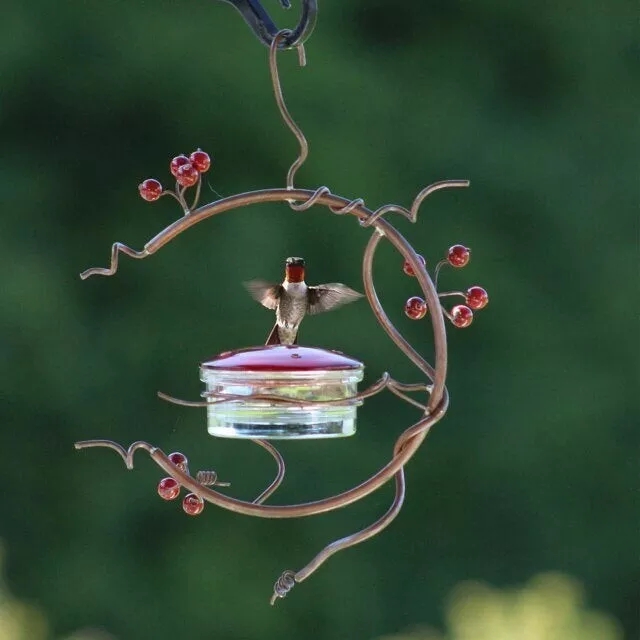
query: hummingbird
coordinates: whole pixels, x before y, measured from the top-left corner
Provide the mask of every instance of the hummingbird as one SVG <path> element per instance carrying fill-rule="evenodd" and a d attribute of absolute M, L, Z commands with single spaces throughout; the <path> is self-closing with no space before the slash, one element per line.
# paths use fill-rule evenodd
<path fill-rule="evenodd" d="M 332 283 L 310 286 L 305 283 L 305 259 L 298 257 L 288 257 L 285 263 L 285 277 L 281 284 L 273 283 L 261 280 L 254 280 L 243 283 L 253 298 L 268 309 L 276 311 L 276 322 L 266 341 L 266 345 L 279 344 L 288 345 L 297 344 L 297 339 L 299 326 L 306 313 L 315 314 L 327 311 L 360 298 L 361 294 L 341 283 Z"/>

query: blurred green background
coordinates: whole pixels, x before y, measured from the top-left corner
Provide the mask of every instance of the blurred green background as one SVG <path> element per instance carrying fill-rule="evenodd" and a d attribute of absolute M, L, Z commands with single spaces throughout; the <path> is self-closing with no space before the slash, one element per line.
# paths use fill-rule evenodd
<path fill-rule="evenodd" d="M 584 606 L 615 616 L 627 639 L 639 637 L 638 472 L 638 57 L 637 7 L 627 2 L 568 2 L 320 0 L 318 25 L 307 45 L 308 67 L 299 69 L 294 51 L 279 57 L 287 104 L 309 138 L 312 153 L 296 179 L 299 187 L 327 186 L 344 197 L 363 197 L 372 208 L 391 202 L 408 205 L 423 186 L 439 179 L 469 178 L 472 189 L 439 192 L 424 203 L 417 225 L 388 216 L 432 265 L 457 241 L 473 248 L 468 268 L 442 272 L 444 290 L 483 284 L 492 300 L 468 330 L 449 329 L 451 409 L 407 468 L 408 496 L 400 516 L 383 535 L 336 556 L 274 608 L 268 606 L 272 583 L 284 568 L 299 569 L 328 542 L 363 527 L 384 512 L 392 497 L 391 485 L 349 509 L 301 520 L 275 521 L 242 517 L 210 506 L 196 519 L 155 495 L 161 472 L 141 454 L 131 472 L 107 450 L 73 451 L 75 440 L 106 437 L 127 445 L 139 438 L 188 455 L 193 468 L 216 468 L 235 496 L 251 499 L 272 479 L 273 465 L 264 452 L 248 443 L 212 439 L 206 434 L 204 412 L 159 402 L 156 390 L 195 400 L 200 392 L 197 364 L 215 353 L 264 341 L 273 318 L 249 298 L 239 283 L 250 278 L 278 279 L 286 255 L 306 256 L 310 282 L 340 281 L 361 289 L 360 258 L 369 233 L 321 208 L 294 215 L 284 204 L 256 206 L 204 222 L 144 262 L 123 258 L 117 276 L 79 281 L 83 268 L 107 265 L 112 241 L 138 248 L 181 214 L 170 198 L 148 205 L 137 195 L 137 183 L 152 175 L 167 183 L 170 157 L 202 146 L 214 157 L 203 199 L 281 185 L 298 148 L 274 107 L 266 52 L 229 4 L 207 1 L 30 2 L 6 5 L 0 24 L 0 221 L 2 398 L 0 530 L 6 587 L 47 620 L 43 638 L 62 638 L 79 629 L 100 629 L 116 640 L 181 637 L 238 640 L 265 638 L 370 639 L 427 626 L 446 632 L 446 603 L 456 585 L 474 579 L 501 590 L 523 585 L 542 572 L 559 572 L 584 585 Z M 360 483 L 389 459 L 394 438 L 418 416 L 393 396 L 380 396 L 360 410 L 358 435 L 352 439 L 284 444 L 290 473 L 274 504 L 319 499 Z M 339 349 L 366 362 L 369 383 L 387 369 L 400 381 L 420 381 L 419 374 L 391 343 L 362 302 L 303 324 L 302 342 Z M 384 245 L 374 275 L 384 306 L 411 342 L 430 355 L 431 325 L 404 318 L 402 302 L 419 290 L 402 272 L 398 254 Z M 275 0 L 263 3 L 280 26 L 295 25 L 299 4 L 286 14 Z M 2 640 L 35 639 L 35 631 L 5 631 Z"/>

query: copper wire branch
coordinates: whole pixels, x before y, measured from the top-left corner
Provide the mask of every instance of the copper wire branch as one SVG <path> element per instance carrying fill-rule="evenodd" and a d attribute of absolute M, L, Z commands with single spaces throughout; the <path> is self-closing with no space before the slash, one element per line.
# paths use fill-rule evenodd
<path fill-rule="evenodd" d="M 208 399 L 204 401 L 186 401 L 162 392 L 157 393 L 159 398 L 176 405 L 198 408 L 204 408 L 212 404 L 216 404 L 232 402 L 261 401 L 273 404 L 287 404 L 297 406 L 312 406 L 316 405 L 333 406 L 347 406 L 375 395 L 384 389 L 388 389 L 398 397 L 426 412 L 427 407 L 406 395 L 404 392 L 430 392 L 432 385 L 418 384 L 404 384 L 394 380 L 386 371 L 379 380 L 363 391 L 345 398 L 321 400 L 304 400 L 268 394 L 252 394 L 242 395 L 205 392 L 201 396 Z"/>
<path fill-rule="evenodd" d="M 378 322 L 390 338 L 428 380 L 431 384 L 404 384 L 396 381 L 387 373 L 367 389 L 350 398 L 324 401 L 302 401 L 269 395 L 237 396 L 217 394 L 203 394 L 206 400 L 197 402 L 184 401 L 162 393 L 157 394 L 164 400 L 184 406 L 202 407 L 214 402 L 245 401 L 249 399 L 292 404 L 343 404 L 367 398 L 385 389 L 421 410 L 422 417 L 402 433 L 394 445 L 392 457 L 381 469 L 357 486 L 343 493 L 312 502 L 287 505 L 263 505 L 284 479 L 285 463 L 273 445 L 261 440 L 253 440 L 275 458 L 277 465 L 276 478 L 254 501 L 243 501 L 223 494 L 211 487 L 223 485 L 217 481 L 208 486 L 173 464 L 163 451 L 145 442 L 135 442 L 127 449 L 109 440 L 93 440 L 76 443 L 75 448 L 104 447 L 113 449 L 122 457 L 128 469 L 132 469 L 135 451 L 144 450 L 159 467 L 182 486 L 205 501 L 236 513 L 265 518 L 290 518 L 312 516 L 342 508 L 371 494 L 393 478 L 395 482 L 395 497 L 387 512 L 371 525 L 328 545 L 300 570 L 284 572 L 276 582 L 271 603 L 286 595 L 293 586 L 309 577 L 333 554 L 364 541 L 380 532 L 396 517 L 403 503 L 405 492 L 404 467 L 421 445 L 433 425 L 441 419 L 448 407 L 448 395 L 445 385 L 447 370 L 447 346 L 444 315 L 434 283 L 412 246 L 384 216 L 388 213 L 397 213 L 416 223 L 420 206 L 429 195 L 441 189 L 467 187 L 468 180 L 448 180 L 431 184 L 418 194 L 409 208 L 391 204 L 370 211 L 361 198 L 350 199 L 334 194 L 325 185 L 314 190 L 295 188 L 295 175 L 308 156 L 308 141 L 287 110 L 280 83 L 277 64 L 280 40 L 289 32 L 283 31 L 276 35 L 270 47 L 269 64 L 275 97 L 282 118 L 299 142 L 299 154 L 287 173 L 286 188 L 262 189 L 227 197 L 191 210 L 146 243 L 142 250 L 135 250 L 121 243 L 112 244 L 110 265 L 105 268 L 94 267 L 82 272 L 82 280 L 94 275 L 112 275 L 117 272 L 120 252 L 136 260 L 149 257 L 186 230 L 209 218 L 224 212 L 268 202 L 286 202 L 295 211 L 302 212 L 314 205 L 326 206 L 333 214 L 353 216 L 363 228 L 372 228 L 373 232 L 364 251 L 362 270 L 365 295 Z M 434 346 L 434 365 L 430 364 L 401 334 L 388 317 L 380 302 L 373 282 L 372 267 L 376 249 L 384 237 L 411 266 L 430 312 Z M 426 404 L 420 403 L 406 394 L 425 391 L 428 396 Z M 303 50 L 299 46 L 300 60 L 304 61 Z"/>

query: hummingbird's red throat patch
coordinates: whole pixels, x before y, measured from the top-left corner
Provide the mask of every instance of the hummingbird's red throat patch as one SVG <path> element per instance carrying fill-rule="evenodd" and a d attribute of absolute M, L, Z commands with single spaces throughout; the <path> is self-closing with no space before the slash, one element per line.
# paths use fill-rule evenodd
<path fill-rule="evenodd" d="M 291 283 L 298 283 L 304 281 L 305 271 L 305 267 L 300 265 L 286 265 L 285 272 L 286 276 L 286 280 Z"/>

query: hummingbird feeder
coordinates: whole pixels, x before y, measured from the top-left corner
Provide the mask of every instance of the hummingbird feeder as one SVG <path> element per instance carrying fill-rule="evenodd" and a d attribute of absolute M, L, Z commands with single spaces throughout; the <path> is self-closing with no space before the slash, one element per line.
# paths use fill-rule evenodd
<path fill-rule="evenodd" d="M 356 411 L 362 400 L 357 399 L 357 385 L 363 378 L 363 364 L 334 351 L 295 345 L 271 345 L 228 352 L 200 365 L 201 379 L 206 385 L 208 432 L 213 436 L 233 438 L 268 439 L 328 438 L 354 435 L 356 428 Z"/>
<path fill-rule="evenodd" d="M 338 352 L 297 344 L 272 344 L 225 352 L 201 364 L 200 375 L 205 387 L 201 401 L 185 401 L 159 392 L 159 398 L 181 405 L 206 408 L 208 433 L 216 437 L 249 439 L 272 455 L 277 467 L 274 479 L 254 500 L 234 498 L 219 490 L 230 485 L 219 480 L 215 471 L 203 470 L 191 474 L 186 455 L 176 452 L 166 455 L 160 448 L 139 440 L 127 448 L 108 440 L 77 441 L 76 448 L 104 447 L 116 451 L 131 470 L 135 452 L 143 449 L 166 475 L 156 489 L 164 500 L 175 500 L 184 489 L 183 510 L 190 515 L 199 515 L 207 503 L 245 515 L 266 518 L 294 518 L 311 516 L 342 508 L 359 500 L 393 480 L 396 492 L 389 508 L 377 521 L 324 547 L 307 565 L 297 571 L 285 570 L 275 582 L 271 603 L 285 596 L 293 586 L 311 576 L 331 555 L 371 538 L 390 524 L 399 512 L 405 497 L 404 467 L 418 450 L 432 426 L 442 418 L 448 407 L 446 318 L 457 328 L 469 327 L 476 311 L 486 306 L 489 297 L 483 287 L 473 286 L 464 291 L 436 291 L 441 267 L 466 267 L 471 251 L 461 244 L 452 245 L 429 273 L 424 259 L 385 217 L 392 212 L 416 223 L 421 202 L 436 191 L 469 186 L 467 180 L 450 180 L 433 183 L 418 193 L 409 209 L 392 203 L 371 211 L 362 198 L 347 198 L 333 194 L 325 185 L 310 190 L 294 186 L 295 175 L 309 154 L 307 140 L 285 106 L 276 61 L 287 49 L 297 49 L 301 66 L 305 65 L 304 42 L 314 27 L 317 10 L 316 0 L 303 0 L 300 24 L 293 30 L 278 30 L 257 0 L 224 0 L 235 6 L 260 40 L 269 47 L 269 68 L 276 101 L 284 122 L 298 140 L 300 152 L 287 173 L 285 186 L 236 194 L 198 207 L 203 174 L 209 170 L 211 161 L 207 153 L 199 149 L 188 156 L 176 156 L 169 166 L 176 182 L 174 189 L 164 189 L 157 179 L 148 179 L 138 186 L 141 197 L 150 202 L 167 195 L 179 202 L 183 215 L 137 250 L 120 243 L 113 243 L 109 268 L 91 268 L 80 274 L 83 280 L 93 275 L 114 276 L 120 254 L 136 259 L 148 258 L 187 229 L 221 213 L 262 203 L 284 203 L 298 213 L 318 204 L 332 213 L 355 221 L 370 235 L 362 260 L 363 287 L 367 301 L 381 328 L 424 377 L 419 383 L 401 383 L 385 372 L 364 390 L 358 391 L 364 368 L 361 362 Z M 386 389 L 418 410 L 418 420 L 397 437 L 390 459 L 380 470 L 348 491 L 312 502 L 285 505 L 265 504 L 285 479 L 285 463 L 272 441 L 282 439 L 331 438 L 355 434 L 357 408 L 365 399 Z M 433 365 L 407 341 L 390 320 L 380 302 L 373 281 L 372 268 L 377 249 L 384 239 L 397 250 L 404 274 L 414 278 L 422 293 L 408 299 L 403 310 L 410 320 L 430 319 L 433 343 Z M 266 306 L 273 309 L 277 302 L 266 298 L 261 282 L 252 293 Z M 463 303 L 445 309 L 440 299 L 462 297 Z M 337 283 L 347 297 L 359 294 Z M 187 191 L 194 188 L 192 204 L 187 203 Z M 293 268 L 300 268 L 300 259 L 290 259 Z"/>

